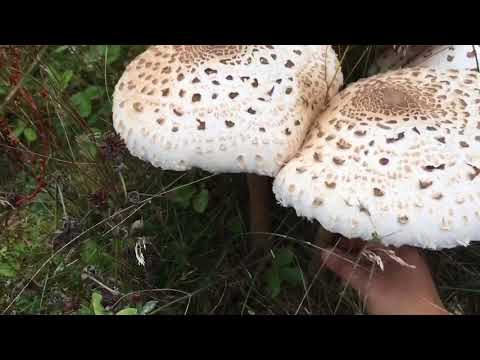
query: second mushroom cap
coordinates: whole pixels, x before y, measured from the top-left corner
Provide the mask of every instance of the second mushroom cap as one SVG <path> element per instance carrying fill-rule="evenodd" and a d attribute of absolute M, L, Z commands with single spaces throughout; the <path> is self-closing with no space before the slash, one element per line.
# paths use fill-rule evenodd
<path fill-rule="evenodd" d="M 317 118 L 300 153 L 281 170 L 274 183 L 274 191 L 281 204 L 294 207 L 299 215 L 318 220 L 329 231 L 353 238 L 368 240 L 380 239 L 384 244 L 397 246 L 408 245 L 436 249 L 465 245 L 474 240 L 480 240 L 480 76 L 477 72 L 452 70 L 445 71 L 422 67 L 394 71 L 359 81 L 338 94 L 332 101 L 328 109 Z"/>

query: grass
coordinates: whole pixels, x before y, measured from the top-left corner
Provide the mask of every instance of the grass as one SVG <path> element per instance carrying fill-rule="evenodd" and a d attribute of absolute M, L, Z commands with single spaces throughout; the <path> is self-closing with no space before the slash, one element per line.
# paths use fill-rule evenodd
<path fill-rule="evenodd" d="M 196 170 L 182 173 L 159 170 L 130 156 L 115 138 L 111 123 L 111 98 L 114 86 L 128 62 L 146 48 L 142 46 L 106 46 L 37 46 L 0 48 L 0 119 L 3 123 L 0 138 L 0 311 L 11 314 L 144 314 L 362 314 L 362 306 L 353 292 L 345 289 L 332 275 L 311 263 L 317 251 L 307 230 L 311 227 L 291 210 L 274 205 L 273 214 L 275 246 L 264 259 L 248 258 L 244 175 L 213 175 Z M 480 248 L 475 245 L 466 248 L 428 254 L 444 301 L 451 311 L 477 313 L 480 303 Z M 343 60 L 343 70 L 349 83 L 367 75 L 368 66 L 377 52 L 376 46 L 339 46 L 335 48 Z M 145 266 L 139 265 L 138 258 L 145 260 Z M 266 266 L 259 272 L 259 261 Z M 7 127 L 19 142 L 6 132 Z"/>

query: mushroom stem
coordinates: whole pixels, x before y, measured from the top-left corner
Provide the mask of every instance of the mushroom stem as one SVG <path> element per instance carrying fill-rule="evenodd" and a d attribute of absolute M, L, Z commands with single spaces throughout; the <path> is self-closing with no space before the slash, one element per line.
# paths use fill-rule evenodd
<path fill-rule="evenodd" d="M 313 243 L 312 256 L 309 266 L 309 272 L 313 277 L 323 265 L 323 261 L 321 256 L 322 250 L 329 249 L 327 248 L 335 247 L 335 234 L 329 232 L 325 229 L 319 223 L 315 223 L 315 229 L 312 224 L 312 231 L 315 235 L 312 236 L 312 238 L 306 238 L 307 241 L 311 241 Z"/>
<path fill-rule="evenodd" d="M 316 230 L 313 241 L 315 246 L 316 246 L 315 251 L 317 252 L 323 249 L 325 249 L 331 246 L 334 241 L 336 235 L 330 232 L 329 232 L 319 224 L 316 225 L 318 225 L 315 230 Z"/>
<path fill-rule="evenodd" d="M 247 174 L 247 180 L 249 192 L 249 208 L 250 220 L 249 227 L 251 234 L 250 238 L 252 245 L 252 250 L 257 251 L 267 250 L 270 246 L 272 241 L 271 232 L 271 218 L 270 214 L 271 210 L 272 191 L 269 177 L 252 174 Z"/>

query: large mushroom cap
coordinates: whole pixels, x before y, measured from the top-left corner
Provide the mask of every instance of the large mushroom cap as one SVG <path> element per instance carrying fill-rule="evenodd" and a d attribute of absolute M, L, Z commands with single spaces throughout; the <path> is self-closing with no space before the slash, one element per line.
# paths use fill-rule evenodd
<path fill-rule="evenodd" d="M 326 107 L 328 100 L 337 93 L 343 81 L 336 54 L 330 46 L 319 45 L 161 45 L 152 47 L 138 57 L 129 65 L 116 87 L 114 95 L 113 118 L 114 127 L 125 141 L 132 154 L 150 162 L 155 166 L 170 170 L 185 170 L 196 167 L 213 172 L 245 172 L 274 176 L 285 162 L 298 150 L 315 115 Z"/>
<path fill-rule="evenodd" d="M 274 192 L 281 205 L 294 207 L 299 215 L 318 220 L 329 231 L 342 234 L 346 237 L 373 240 L 379 237 L 384 244 L 397 246 L 408 245 L 434 249 L 449 248 L 479 240 L 480 232 L 480 74 L 472 71 L 442 70 L 421 67 L 394 71 L 362 80 L 351 85 L 332 99 L 330 107 L 316 119 L 300 153 L 281 170 L 274 183 Z"/>

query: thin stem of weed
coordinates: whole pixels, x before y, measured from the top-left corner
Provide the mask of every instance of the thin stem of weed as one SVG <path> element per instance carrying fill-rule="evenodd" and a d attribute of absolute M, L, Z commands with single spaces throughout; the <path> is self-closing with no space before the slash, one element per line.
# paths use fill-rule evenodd
<path fill-rule="evenodd" d="M 82 277 L 88 278 L 89 279 L 97 284 L 109 292 L 114 296 L 118 296 L 122 294 L 120 291 L 113 289 L 109 287 L 105 284 L 100 281 L 91 275 L 85 272 L 83 272 Z"/>
<path fill-rule="evenodd" d="M 108 88 L 108 83 L 107 78 L 108 80 L 107 73 L 107 67 L 108 61 L 107 63 L 108 57 L 108 45 L 105 46 L 104 66 L 104 77 L 106 94 L 109 102 L 112 103 Z"/>

